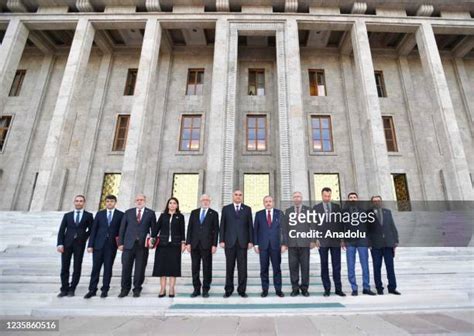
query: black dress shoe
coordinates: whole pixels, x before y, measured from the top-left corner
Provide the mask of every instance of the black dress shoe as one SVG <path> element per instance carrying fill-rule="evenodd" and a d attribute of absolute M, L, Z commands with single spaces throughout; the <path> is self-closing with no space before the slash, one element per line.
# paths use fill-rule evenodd
<path fill-rule="evenodd" d="M 285 296 L 283 292 L 280 290 L 278 291 L 276 291 L 276 295 L 279 297 L 284 297 Z"/>
<path fill-rule="evenodd" d="M 305 289 L 301 291 L 302 295 L 305 297 L 309 297 L 310 295 L 307 289 Z"/>
<path fill-rule="evenodd" d="M 357 290 L 353 290 L 351 294 L 353 296 L 358 296 L 358 291 Z"/>
<path fill-rule="evenodd" d="M 89 291 L 84 297 L 84 299 L 89 299 L 94 296 L 96 296 L 96 292 Z"/>
<path fill-rule="evenodd" d="M 69 290 L 67 294 L 68 297 L 74 297 L 75 295 L 75 291 L 73 290 Z"/>
<path fill-rule="evenodd" d="M 175 294 L 169 294 L 168 297 L 170 298 L 174 298 L 175 296 Z"/>
<path fill-rule="evenodd" d="M 292 292 L 290 294 L 291 297 L 295 297 L 299 295 L 300 294 L 299 290 L 295 289 L 297 290 L 292 290 Z"/>
<path fill-rule="evenodd" d="M 363 292 L 363 294 L 373 296 L 377 294 L 375 293 L 369 289 L 364 289 Z"/>
<path fill-rule="evenodd" d="M 136 298 L 140 297 L 141 293 L 140 291 L 134 291 L 133 293 L 133 297 Z"/>
<path fill-rule="evenodd" d="M 201 295 L 200 291 L 196 291 L 197 290 L 193 291 L 193 293 L 189 296 L 192 298 L 194 298 L 200 295 Z"/>
<path fill-rule="evenodd" d="M 401 295 L 401 293 L 399 291 L 395 290 L 389 290 L 388 292 L 391 294 L 397 295 Z"/>
<path fill-rule="evenodd" d="M 329 290 L 325 290 L 323 296 L 325 297 L 329 297 L 330 295 L 330 291 Z"/>
<path fill-rule="evenodd" d="M 128 290 L 122 290 L 118 296 L 120 298 L 122 298 L 128 296 L 129 292 Z"/>
<path fill-rule="evenodd" d="M 377 295 L 384 295 L 383 289 L 377 289 Z"/>
<path fill-rule="evenodd" d="M 336 293 L 335 294 L 342 297 L 345 297 L 346 295 L 342 290 L 338 290 L 334 292 Z"/>
<path fill-rule="evenodd" d="M 207 291 L 203 291 L 202 297 L 205 298 L 209 298 L 209 292 Z"/>
<path fill-rule="evenodd" d="M 58 293 L 57 297 L 61 298 L 67 296 L 67 292 L 63 291 L 60 291 L 62 292 Z"/>
<path fill-rule="evenodd" d="M 162 298 L 166 296 L 166 291 L 163 293 L 161 293 L 157 296 L 160 298 Z"/>
<path fill-rule="evenodd" d="M 263 290 L 261 294 L 262 299 L 263 298 L 268 296 L 268 290 Z"/>
<path fill-rule="evenodd" d="M 108 296 L 108 292 L 106 291 L 102 291 L 101 295 L 99 296 L 102 298 L 106 298 Z"/>
<path fill-rule="evenodd" d="M 247 298 L 249 296 L 244 292 L 238 294 L 243 298 Z"/>
<path fill-rule="evenodd" d="M 224 298 L 228 298 L 233 294 L 230 292 L 225 292 L 223 296 Z"/>

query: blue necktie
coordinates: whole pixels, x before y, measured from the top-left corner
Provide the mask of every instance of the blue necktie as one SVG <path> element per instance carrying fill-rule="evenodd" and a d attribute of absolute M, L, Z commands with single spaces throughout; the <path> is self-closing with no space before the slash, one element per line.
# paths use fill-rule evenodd
<path fill-rule="evenodd" d="M 79 225 L 80 219 L 80 211 L 77 211 L 76 213 L 76 217 L 75 224 L 78 225 Z"/>
<path fill-rule="evenodd" d="M 200 222 L 200 224 L 203 224 L 205 217 L 205 209 L 201 209 Z"/>
<path fill-rule="evenodd" d="M 108 220 L 108 225 L 110 226 L 112 219 L 112 212 L 110 211 L 108 211 L 107 222 Z"/>

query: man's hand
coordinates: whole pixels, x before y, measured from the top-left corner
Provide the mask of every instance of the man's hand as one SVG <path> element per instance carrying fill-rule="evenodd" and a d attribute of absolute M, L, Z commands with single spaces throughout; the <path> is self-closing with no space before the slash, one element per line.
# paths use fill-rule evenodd
<path fill-rule="evenodd" d="M 57 248 L 57 252 L 62 253 L 64 253 L 64 246 L 58 246 Z"/>
<path fill-rule="evenodd" d="M 254 246 L 254 249 L 257 254 L 260 252 L 259 249 L 259 247 L 258 246 Z"/>
<path fill-rule="evenodd" d="M 221 242 L 220 245 L 221 248 L 225 248 L 225 242 Z"/>
<path fill-rule="evenodd" d="M 121 246 L 118 246 L 118 250 L 121 251 L 123 251 L 124 246 L 123 245 L 119 245 Z"/>
<path fill-rule="evenodd" d="M 91 247 L 89 247 L 88 249 L 87 247 L 87 251 L 88 253 L 92 253 L 93 252 L 93 248 Z"/>
<path fill-rule="evenodd" d="M 217 250 L 217 246 L 212 246 L 211 250 L 212 254 L 215 254 Z"/>
<path fill-rule="evenodd" d="M 183 243 L 181 245 L 181 253 L 183 253 L 186 249 L 186 245 L 187 244 Z"/>
<path fill-rule="evenodd" d="M 282 245 L 281 248 L 281 253 L 285 253 L 287 251 L 288 247 L 286 245 Z"/>
<path fill-rule="evenodd" d="M 343 251 L 344 250 L 345 252 L 346 248 L 345 242 L 341 241 L 340 245 Z"/>
<path fill-rule="evenodd" d="M 187 247 L 186 248 L 187 252 L 191 253 L 191 245 L 189 244 L 185 246 Z"/>
<path fill-rule="evenodd" d="M 248 243 L 248 249 L 250 249 L 254 246 L 253 245 L 252 243 Z"/>

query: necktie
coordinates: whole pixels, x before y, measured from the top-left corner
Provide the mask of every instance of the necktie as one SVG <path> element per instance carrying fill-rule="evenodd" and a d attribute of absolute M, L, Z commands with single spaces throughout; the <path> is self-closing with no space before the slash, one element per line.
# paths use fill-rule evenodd
<path fill-rule="evenodd" d="M 269 228 L 271 227 L 272 221 L 271 214 L 271 210 L 267 210 L 267 223 Z"/>
<path fill-rule="evenodd" d="M 327 203 L 325 203 L 325 212 L 328 213 L 330 212 L 329 204 Z"/>
<path fill-rule="evenodd" d="M 378 211 L 377 209 L 377 214 L 379 221 L 380 225 L 383 226 L 383 213 L 381 209 L 379 209 Z"/>
<path fill-rule="evenodd" d="M 109 226 L 110 226 L 112 219 L 112 212 L 110 211 L 108 211 L 107 220 Z"/>
<path fill-rule="evenodd" d="M 238 204 L 236 207 L 236 215 L 239 215 L 240 210 L 240 206 Z"/>
<path fill-rule="evenodd" d="M 205 217 L 205 209 L 201 209 L 200 222 L 200 224 L 203 224 Z"/>
<path fill-rule="evenodd" d="M 137 220 L 137 224 L 140 224 L 142 216 L 141 213 L 141 209 L 138 209 Z"/>
<path fill-rule="evenodd" d="M 75 222 L 76 226 L 79 225 L 80 219 L 80 211 L 77 211 L 76 213 L 76 217 Z"/>

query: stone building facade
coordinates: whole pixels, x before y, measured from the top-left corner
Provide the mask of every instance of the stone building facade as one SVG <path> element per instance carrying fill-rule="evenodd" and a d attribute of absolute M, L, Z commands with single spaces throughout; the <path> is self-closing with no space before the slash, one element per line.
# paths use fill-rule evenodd
<path fill-rule="evenodd" d="M 336 197 L 344 198 L 349 191 L 357 191 L 363 200 L 377 193 L 388 199 L 435 200 L 474 200 L 473 184 L 474 166 L 474 2 L 442 0 L 400 2 L 373 0 L 363 2 L 307 0 L 201 0 L 193 1 L 167 0 L 0 0 L 0 191 L 0 210 L 66 210 L 75 194 L 86 194 L 89 209 L 98 210 L 102 195 L 116 192 L 121 207 L 132 205 L 135 192 L 146 193 L 149 206 L 160 210 L 172 193 L 182 200 L 184 211 L 196 206 L 199 193 L 211 194 L 215 209 L 230 201 L 233 188 L 244 190 L 244 201 L 258 208 L 262 195 L 273 194 L 278 204 L 291 198 L 292 191 L 301 191 L 307 200 L 317 200 L 322 186 L 332 186 Z"/>

